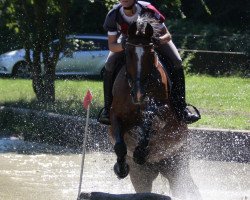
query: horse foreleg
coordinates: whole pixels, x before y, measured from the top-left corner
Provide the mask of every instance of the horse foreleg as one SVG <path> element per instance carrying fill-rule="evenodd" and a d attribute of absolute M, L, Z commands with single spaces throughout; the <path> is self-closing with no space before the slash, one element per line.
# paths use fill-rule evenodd
<path fill-rule="evenodd" d="M 167 162 L 162 165 L 165 165 L 165 169 L 164 166 L 161 171 L 162 175 L 168 178 L 170 185 L 171 190 L 174 197 L 187 200 L 202 200 L 202 198 L 199 192 L 199 190 L 194 181 L 191 175 L 189 165 L 189 159 L 186 159 L 186 157 L 182 155 L 179 155 L 175 156 Z"/>
<path fill-rule="evenodd" d="M 149 141 L 145 138 L 143 138 L 138 144 L 135 148 L 134 152 L 133 153 L 133 159 L 135 163 L 142 165 L 145 163 L 149 154 L 149 151 L 147 147 L 148 147 L 148 143 Z"/>
<path fill-rule="evenodd" d="M 117 161 L 115 165 L 114 166 L 114 171 L 118 178 L 124 178 L 128 175 L 129 171 L 129 167 L 127 163 L 126 164 L 127 147 L 124 141 L 121 125 L 121 122 L 118 120 L 116 120 L 116 122 L 112 124 L 115 137 L 115 141 L 114 150 L 117 156 Z"/>
<path fill-rule="evenodd" d="M 128 163 L 130 167 L 130 171 L 129 176 L 130 174 L 130 179 L 137 194 L 138 193 L 143 193 L 150 192 L 152 191 L 153 181 L 155 180 L 159 173 L 157 169 L 155 168 L 153 164 L 151 164 L 145 163 L 144 165 L 140 165 L 135 163 L 132 158 L 128 157 Z"/>
<path fill-rule="evenodd" d="M 141 165 L 145 163 L 149 154 L 148 146 L 151 132 L 152 132 L 151 128 L 152 124 L 151 120 L 147 119 L 143 122 L 143 123 L 141 127 L 142 130 L 142 134 L 137 146 L 134 151 L 133 156 L 134 162 Z"/>

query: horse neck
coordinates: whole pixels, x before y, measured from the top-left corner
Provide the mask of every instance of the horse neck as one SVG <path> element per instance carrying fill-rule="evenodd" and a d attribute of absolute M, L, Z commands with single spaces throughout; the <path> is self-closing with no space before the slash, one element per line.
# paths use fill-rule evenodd
<path fill-rule="evenodd" d="M 155 54 L 154 65 L 155 70 L 157 75 L 155 75 L 155 79 L 157 79 L 156 83 L 161 82 L 162 89 L 164 94 L 166 93 L 167 95 L 167 99 L 169 99 L 169 83 L 166 72 L 162 64 L 161 63 L 157 54 Z M 155 89 L 159 89 L 159 86 L 160 85 L 156 85 L 157 88 Z"/>

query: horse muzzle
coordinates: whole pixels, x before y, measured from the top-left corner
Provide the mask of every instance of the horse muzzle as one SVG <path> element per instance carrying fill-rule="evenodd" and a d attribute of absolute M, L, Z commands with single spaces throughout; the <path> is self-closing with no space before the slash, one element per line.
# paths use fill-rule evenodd
<path fill-rule="evenodd" d="M 135 86 L 131 91 L 132 100 L 133 104 L 139 105 L 143 103 L 145 99 L 145 95 L 142 90 L 140 86 L 141 85 L 135 85 Z"/>

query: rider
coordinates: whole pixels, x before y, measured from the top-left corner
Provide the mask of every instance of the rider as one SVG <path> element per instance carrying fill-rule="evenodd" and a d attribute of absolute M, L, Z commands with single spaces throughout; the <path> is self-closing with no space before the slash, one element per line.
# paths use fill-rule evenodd
<path fill-rule="evenodd" d="M 161 24 L 162 34 L 159 38 L 159 44 L 157 51 L 163 58 L 167 58 L 172 64 L 171 70 L 171 74 L 170 78 L 172 83 L 171 100 L 175 108 L 178 119 L 187 123 L 193 123 L 199 120 L 201 116 L 191 113 L 187 107 L 185 99 L 185 86 L 184 71 L 182 65 L 182 61 L 177 49 L 171 39 L 171 35 L 168 30 L 164 23 L 165 17 L 151 4 L 149 2 L 133 0 L 119 0 L 119 3 L 115 5 L 109 12 L 106 17 L 103 27 L 108 33 L 108 44 L 110 52 L 106 61 L 103 75 L 104 79 L 104 108 L 99 118 L 99 122 L 109 125 L 110 123 L 110 110 L 112 102 L 112 90 L 114 79 L 114 71 L 116 70 L 116 66 L 117 61 L 123 59 L 124 53 L 124 42 L 123 40 L 127 34 L 128 27 L 131 23 L 136 21 L 138 17 L 143 14 L 148 13 L 154 16 Z"/>

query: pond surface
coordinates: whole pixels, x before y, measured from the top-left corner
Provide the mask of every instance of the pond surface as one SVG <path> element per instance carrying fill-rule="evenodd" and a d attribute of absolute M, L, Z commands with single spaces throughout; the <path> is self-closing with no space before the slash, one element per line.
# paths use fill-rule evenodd
<path fill-rule="evenodd" d="M 78 190 L 82 155 L 70 149 L 66 149 L 61 147 L 27 142 L 14 138 L 2 138 L 0 141 L 0 200 L 54 200 L 58 199 L 69 200 L 76 200 Z M 250 163 L 227 162 L 198 160 L 191 160 L 191 170 L 194 180 L 198 186 L 204 200 L 246 200 L 250 198 Z M 123 180 L 118 180 L 113 172 L 113 165 L 115 162 L 115 157 L 113 153 L 97 152 L 87 152 L 85 159 L 85 163 L 83 176 L 82 191 L 87 192 L 91 192 L 98 191 L 119 194 L 120 193 L 134 193 L 134 189 L 128 177 Z M 161 194 L 169 195 L 169 191 L 168 182 L 163 177 L 159 176 L 155 182 L 153 188 L 153 192 Z"/>

